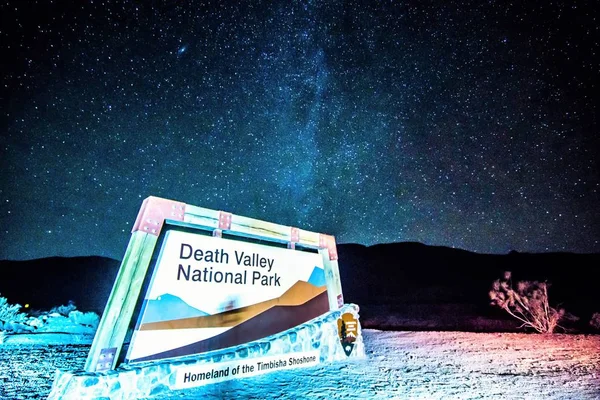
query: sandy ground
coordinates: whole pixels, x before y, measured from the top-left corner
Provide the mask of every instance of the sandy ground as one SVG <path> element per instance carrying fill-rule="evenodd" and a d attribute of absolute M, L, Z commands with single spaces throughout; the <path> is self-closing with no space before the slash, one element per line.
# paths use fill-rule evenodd
<path fill-rule="evenodd" d="M 327 364 L 310 368 L 276 372 L 256 377 L 216 384 L 190 390 L 174 392 L 161 398 L 197 399 L 201 398 L 272 399 L 286 398 L 295 399 L 572 399 L 600 399 L 600 335 L 551 335 L 500 333 L 429 332 L 400 332 L 363 330 L 368 355 L 365 359 Z M 88 346 L 72 346 L 14 345 L 0 345 L 0 398 L 5 399 L 44 397 L 49 393 L 54 368 L 76 368 L 84 363 Z"/>
<path fill-rule="evenodd" d="M 259 398 L 358 399 L 508 399 L 600 399 L 600 336 L 519 334 L 508 333 L 416 332 L 389 332 L 373 330 L 364 330 L 368 359 L 342 363 L 337 363 L 295 371 L 284 371 L 239 381 L 174 394 L 171 398 L 197 398 L 202 395 L 211 398 Z"/>
<path fill-rule="evenodd" d="M 518 334 L 510 333 L 414 332 L 384 332 L 365 330 L 365 338 L 370 345 L 369 358 L 373 359 L 379 374 L 379 380 L 386 379 L 389 383 L 388 388 L 377 392 L 382 398 L 389 397 L 435 399 L 449 398 L 464 399 L 600 399 L 600 336 Z"/>

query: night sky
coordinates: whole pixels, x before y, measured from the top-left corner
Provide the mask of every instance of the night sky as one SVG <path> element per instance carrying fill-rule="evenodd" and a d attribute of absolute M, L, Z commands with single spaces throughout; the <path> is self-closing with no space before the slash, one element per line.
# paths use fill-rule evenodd
<path fill-rule="evenodd" d="M 594 2 L 394 1 L 102 1 L 3 0 L 0 6 L 1 85 L 0 90 L 0 259 L 26 259 L 50 256 L 101 255 L 121 259 L 142 199 L 152 195 L 334 235 L 339 243 L 377 243 L 414 241 L 486 253 L 567 251 L 600 252 L 600 173 L 597 151 L 600 146 L 597 111 L 600 76 L 600 30 Z"/>

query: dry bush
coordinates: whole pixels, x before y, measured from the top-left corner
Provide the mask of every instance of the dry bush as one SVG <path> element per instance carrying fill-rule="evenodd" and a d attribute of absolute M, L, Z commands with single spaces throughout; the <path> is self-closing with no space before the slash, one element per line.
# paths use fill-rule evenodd
<path fill-rule="evenodd" d="M 53 307 L 50 311 L 50 313 L 57 313 L 63 316 L 68 317 L 70 312 L 75 311 L 76 307 L 75 303 L 71 300 L 70 299 L 67 305 L 62 305 L 55 307 Z"/>
<path fill-rule="evenodd" d="M 0 297 L 0 322 L 24 322 L 26 315 L 23 313 L 19 312 L 21 305 L 17 304 L 12 305 L 8 303 L 7 299 L 3 297 Z"/>
<path fill-rule="evenodd" d="M 84 313 L 77 310 L 69 312 L 69 317 L 74 323 L 85 326 L 90 327 L 97 330 L 99 323 L 99 316 L 93 312 L 86 312 Z"/>
<path fill-rule="evenodd" d="M 557 327 L 562 327 L 558 324 L 565 316 L 565 309 L 556 309 L 549 306 L 548 297 L 548 289 L 549 285 L 545 282 L 531 281 L 518 281 L 516 289 L 512 287 L 511 272 L 504 272 L 503 279 L 499 279 L 494 282 L 489 293 L 491 304 L 500 307 L 523 324 L 519 327 L 529 327 L 541 333 L 553 333 Z"/>
<path fill-rule="evenodd" d="M 589 323 L 594 329 L 599 330 L 600 330 L 600 313 L 593 313 L 592 317 Z"/>

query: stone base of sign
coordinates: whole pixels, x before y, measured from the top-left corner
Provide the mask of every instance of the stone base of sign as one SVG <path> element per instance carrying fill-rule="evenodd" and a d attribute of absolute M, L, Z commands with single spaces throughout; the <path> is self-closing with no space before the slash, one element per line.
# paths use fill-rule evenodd
<path fill-rule="evenodd" d="M 365 357 L 365 351 L 360 327 L 351 353 L 346 355 L 339 336 L 338 319 L 345 313 L 351 313 L 358 320 L 358 305 L 347 304 L 338 310 L 329 312 L 306 323 L 267 338 L 234 347 L 181 358 L 121 366 L 114 370 L 103 372 L 91 373 L 83 371 L 57 371 L 49 399 L 132 399 L 158 397 L 167 392 L 188 387 L 200 386 L 232 379 L 237 379 L 277 370 L 315 365 L 320 362 L 340 361 L 350 358 Z M 268 368 L 255 368 L 256 365 L 265 365 L 270 364 Z M 290 365 L 290 357 L 294 358 L 294 365 Z"/>

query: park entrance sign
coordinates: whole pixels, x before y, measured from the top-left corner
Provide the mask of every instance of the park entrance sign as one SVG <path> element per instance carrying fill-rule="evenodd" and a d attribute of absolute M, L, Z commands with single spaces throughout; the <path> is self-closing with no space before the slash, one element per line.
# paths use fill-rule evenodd
<path fill-rule="evenodd" d="M 144 361 L 196 354 L 227 347 L 266 337 L 293 327 L 330 311 L 323 261 L 319 254 L 190 233 L 170 230 L 166 235 L 127 353 L 126 362 Z"/>
<path fill-rule="evenodd" d="M 321 362 L 364 355 L 357 306 L 344 304 L 338 266 L 335 239 L 331 236 L 150 196 L 143 203 L 133 228 L 131 238 L 82 373 L 58 373 L 51 397 L 93 395 L 112 397 L 119 388 L 129 387 L 130 396 L 144 397 L 162 390 L 181 389 L 283 369 L 313 366 Z M 142 378 L 151 383 L 150 388 L 129 380 Z M 111 386 L 115 376 L 120 385 Z"/>
<path fill-rule="evenodd" d="M 334 238 L 328 236 L 154 197 L 144 200 L 133 230 L 129 246 L 111 294 L 86 364 L 89 372 L 113 369 L 120 360 L 128 363 L 184 356 L 229 347 L 269 336 L 293 327 L 341 306 L 343 302 Z M 127 352 L 122 355 L 123 345 L 129 341 Z"/>

